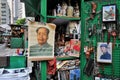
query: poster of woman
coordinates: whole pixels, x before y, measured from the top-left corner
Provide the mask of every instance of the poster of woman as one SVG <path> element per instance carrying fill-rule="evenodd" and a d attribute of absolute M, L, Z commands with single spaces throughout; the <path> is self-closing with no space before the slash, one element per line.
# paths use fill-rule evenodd
<path fill-rule="evenodd" d="M 112 43 L 107 44 L 106 42 L 98 42 L 97 51 L 97 62 L 108 63 L 112 63 Z"/>

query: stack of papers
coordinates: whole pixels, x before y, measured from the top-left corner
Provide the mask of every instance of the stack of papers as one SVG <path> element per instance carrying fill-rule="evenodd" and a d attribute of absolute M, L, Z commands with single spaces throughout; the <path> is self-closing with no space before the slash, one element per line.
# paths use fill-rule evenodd
<path fill-rule="evenodd" d="M 30 78 L 29 73 L 30 73 L 29 69 L 25 68 L 9 69 L 5 69 L 3 68 L 1 69 L 0 70 L 0 80 L 30 80 Z"/>

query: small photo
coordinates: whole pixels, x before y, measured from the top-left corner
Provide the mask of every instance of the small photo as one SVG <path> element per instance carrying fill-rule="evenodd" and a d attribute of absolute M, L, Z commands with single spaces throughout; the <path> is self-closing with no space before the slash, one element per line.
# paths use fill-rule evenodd
<path fill-rule="evenodd" d="M 116 21 L 116 5 L 106 5 L 102 7 L 102 21 L 105 22 Z"/>
<path fill-rule="evenodd" d="M 112 43 L 107 44 L 107 42 L 98 42 L 97 51 L 97 62 L 106 63 L 112 63 Z"/>
<path fill-rule="evenodd" d="M 28 27 L 28 58 L 32 61 L 38 61 L 45 60 L 49 60 L 54 58 L 54 44 L 55 40 L 54 42 L 55 35 L 55 31 L 56 25 L 51 23 L 47 23 L 33 22 L 29 22 Z"/>
<path fill-rule="evenodd" d="M 73 54 L 80 54 L 80 44 L 81 46 L 80 41 L 79 39 L 71 39 L 70 42 L 71 50 Z"/>
<path fill-rule="evenodd" d="M 101 80 L 113 80 L 111 79 L 105 78 L 101 78 Z"/>
<path fill-rule="evenodd" d="M 100 77 L 95 77 L 94 80 L 100 80 Z"/>

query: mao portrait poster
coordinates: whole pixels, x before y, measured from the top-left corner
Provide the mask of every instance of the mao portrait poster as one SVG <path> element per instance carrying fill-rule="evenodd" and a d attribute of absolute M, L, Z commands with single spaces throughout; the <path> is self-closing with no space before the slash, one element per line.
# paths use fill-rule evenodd
<path fill-rule="evenodd" d="M 116 21 L 116 5 L 106 5 L 102 7 L 102 21 L 105 22 L 109 22 L 114 21 L 112 22 Z"/>
<path fill-rule="evenodd" d="M 55 35 L 55 31 L 56 25 L 52 23 L 47 23 L 33 22 L 29 22 L 28 25 L 28 56 L 29 60 L 34 61 L 49 60 L 54 58 L 54 44 L 55 40 L 54 42 Z"/>
<path fill-rule="evenodd" d="M 108 63 L 112 63 L 112 43 L 107 44 L 107 42 L 98 42 L 97 51 L 97 62 Z"/>

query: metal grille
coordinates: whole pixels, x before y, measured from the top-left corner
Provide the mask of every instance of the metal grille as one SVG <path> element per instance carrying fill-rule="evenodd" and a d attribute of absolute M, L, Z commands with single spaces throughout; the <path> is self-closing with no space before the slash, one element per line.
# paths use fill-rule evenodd
<path fill-rule="evenodd" d="M 9 66 L 9 57 L 0 57 L 0 65 L 1 69 L 2 67 L 6 67 Z"/>

